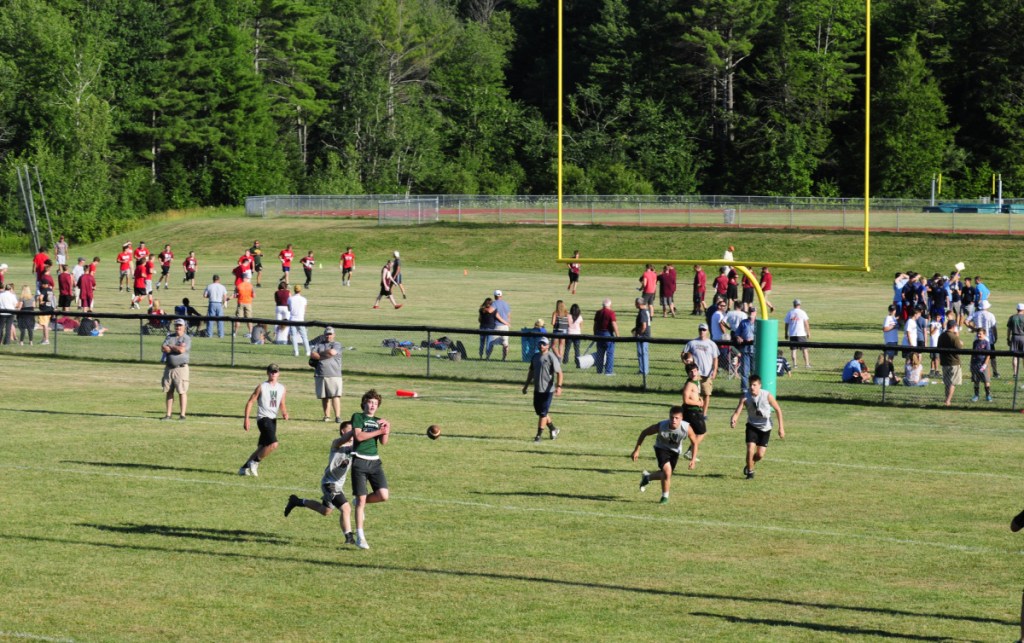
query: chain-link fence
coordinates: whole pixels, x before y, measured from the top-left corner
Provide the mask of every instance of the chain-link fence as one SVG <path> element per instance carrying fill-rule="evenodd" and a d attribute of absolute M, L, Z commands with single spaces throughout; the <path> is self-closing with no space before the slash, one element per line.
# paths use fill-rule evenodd
<path fill-rule="evenodd" d="M 738 228 L 764 228 L 863 229 L 864 198 L 846 198 L 724 195 L 567 195 L 563 197 L 562 218 L 565 224 L 700 226 L 722 226 Z M 917 231 L 1024 233 L 1024 217 L 1020 207 L 1024 200 L 1004 199 L 1008 212 L 968 212 L 929 206 L 929 201 L 922 199 L 889 199 L 875 198 L 870 200 L 872 229 L 879 231 Z M 553 224 L 557 222 L 557 198 L 550 195 L 418 195 L 438 200 L 437 220 L 453 222 Z M 344 217 L 378 219 L 380 203 L 408 199 L 410 195 L 270 195 L 247 197 L 246 214 L 252 216 Z"/>
<path fill-rule="evenodd" d="M 264 319 L 188 317 L 193 343 L 189 360 L 196 365 L 264 368 L 268 362 L 277 362 L 286 370 L 308 370 L 305 346 L 275 343 L 278 336 L 285 340 L 291 327 L 305 326 L 311 343 L 328 324 L 336 328 L 336 340 L 343 345 L 343 368 L 346 373 L 391 376 L 411 379 L 428 378 L 522 385 L 538 336 L 532 329 L 502 332 L 450 327 L 350 324 L 320 320 L 293 322 Z M 945 396 L 938 356 L 942 351 L 959 354 L 962 365 L 962 383 L 955 389 L 952 405 L 1012 411 L 1024 407 L 1024 392 L 1013 366 L 1015 354 L 1008 351 L 991 351 L 991 401 L 987 401 L 984 385 L 980 385 L 976 403 L 969 364 L 974 351 L 897 347 L 872 344 L 842 344 L 808 343 L 796 345 L 781 341 L 778 348 L 791 370 L 777 378 L 778 398 L 831 403 L 931 407 L 943 405 Z M 651 338 L 645 342 L 649 361 L 648 373 L 640 373 L 635 337 L 606 338 L 583 335 L 566 337 L 565 374 L 566 388 L 635 390 L 677 396 L 684 381 L 680 356 L 688 338 Z M 40 327 L 33 332 L 34 346 L 3 345 L 0 351 L 100 361 L 161 363 L 161 345 L 173 316 L 151 317 L 146 315 L 59 313 L 51 322 L 48 345 L 39 345 L 44 336 Z M 741 390 L 735 349 L 728 350 L 732 358 L 722 358 L 715 386 L 716 394 L 737 397 Z M 869 384 L 843 384 L 842 371 L 853 358 L 855 351 L 861 351 Z M 615 346 L 611 375 L 601 374 L 594 363 L 599 340 Z M 875 370 L 885 352 L 894 354 L 892 370 L 896 378 L 875 385 Z M 920 385 L 906 386 L 906 363 L 914 351 L 921 356 Z M 249 324 L 261 326 L 267 343 L 253 344 Z M 82 325 L 98 322 L 102 329 L 81 335 Z M 216 336 L 217 321 L 224 322 L 224 338 Z M 41 315 L 35 312 L 14 314 L 14 318 Z M 802 352 L 805 347 L 811 367 L 807 369 Z M 207 337 L 207 326 L 214 327 L 214 337 Z"/>

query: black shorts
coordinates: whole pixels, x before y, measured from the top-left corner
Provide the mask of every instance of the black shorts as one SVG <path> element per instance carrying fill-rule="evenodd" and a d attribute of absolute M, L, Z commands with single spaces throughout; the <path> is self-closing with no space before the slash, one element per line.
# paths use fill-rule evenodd
<path fill-rule="evenodd" d="M 341 485 L 322 483 L 321 486 L 322 495 L 321 502 L 324 506 L 333 506 L 339 509 L 348 502 Z"/>
<path fill-rule="evenodd" d="M 568 275 L 570 283 L 574 283 L 578 282 L 579 278 L 579 273 L 569 270 Z"/>
<path fill-rule="evenodd" d="M 161 266 L 161 275 L 164 276 L 168 276 L 170 271 L 170 266 Z"/>
<path fill-rule="evenodd" d="M 654 449 L 658 465 L 659 470 L 663 468 L 666 463 L 670 464 L 671 471 L 674 471 L 676 467 L 679 457 L 679 453 L 669 450 L 655 447 Z"/>
<path fill-rule="evenodd" d="M 276 419 L 272 418 L 258 418 L 257 425 L 260 435 L 258 442 L 258 447 L 263 447 L 268 446 L 277 442 L 276 431 Z"/>
<path fill-rule="evenodd" d="M 1012 336 L 1010 340 L 1009 347 L 1011 351 L 1015 352 L 1020 353 L 1024 352 L 1024 336 Z"/>
<path fill-rule="evenodd" d="M 707 431 L 702 408 L 698 407 L 688 407 L 684 407 L 683 415 L 684 421 L 688 423 L 693 431 L 697 435 L 704 435 Z"/>
<path fill-rule="evenodd" d="M 748 423 L 746 425 L 746 443 L 752 443 L 760 447 L 767 447 L 770 439 L 771 431 L 772 430 L 764 431 L 759 430 Z"/>
<path fill-rule="evenodd" d="M 135 287 L 133 291 L 135 296 L 141 296 L 139 297 L 145 296 L 150 293 L 146 287 L 140 288 Z"/>
<path fill-rule="evenodd" d="M 748 304 L 752 304 L 754 300 L 754 296 L 755 292 L 754 289 L 743 288 L 742 297 L 742 302 Z"/>
<path fill-rule="evenodd" d="M 726 295 L 729 300 L 735 300 L 737 297 L 737 285 L 731 284 L 727 286 L 727 291 Z"/>
<path fill-rule="evenodd" d="M 653 306 L 655 299 L 655 293 L 643 293 L 642 296 L 644 303 L 648 306 Z"/>
<path fill-rule="evenodd" d="M 58 296 L 58 307 L 65 308 L 70 307 L 73 301 L 73 295 L 62 295 L 64 294 Z"/>
<path fill-rule="evenodd" d="M 193 280 L 195 277 L 195 271 L 186 271 L 185 276 L 186 274 L 185 278 L 188 280 Z"/>
<path fill-rule="evenodd" d="M 348 268 L 343 268 L 342 273 L 343 276 L 347 276 L 352 274 L 353 269 L 350 267 Z"/>
<path fill-rule="evenodd" d="M 380 460 L 368 460 L 358 457 L 353 457 L 350 473 L 352 480 L 352 488 L 354 496 L 364 496 L 368 495 L 367 481 L 371 485 L 374 491 L 388 488 L 387 480 Z"/>
<path fill-rule="evenodd" d="M 254 269 L 255 273 L 261 273 L 263 269 L 262 264 L 255 264 Z"/>
<path fill-rule="evenodd" d="M 543 417 L 549 414 L 551 404 L 553 399 L 554 393 L 534 392 L 533 404 L 536 413 L 539 417 Z"/>
<path fill-rule="evenodd" d="M 391 296 L 391 290 L 390 288 L 386 288 L 382 285 L 379 292 L 379 296 L 382 297 L 387 297 Z"/>

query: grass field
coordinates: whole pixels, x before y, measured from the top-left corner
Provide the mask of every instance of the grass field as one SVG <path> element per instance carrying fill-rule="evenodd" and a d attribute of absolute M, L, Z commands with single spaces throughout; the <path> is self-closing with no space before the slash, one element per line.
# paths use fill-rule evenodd
<path fill-rule="evenodd" d="M 344 413 L 351 413 L 359 394 L 372 386 L 385 393 L 381 413 L 396 427 L 383 455 L 393 499 L 367 509 L 368 552 L 344 546 L 336 521 L 299 508 L 286 520 L 281 513 L 289 493 L 315 498 L 332 430 L 322 422 L 307 368 L 274 346 L 231 369 L 220 358 L 203 361 L 209 340 L 196 340 L 189 421 L 160 423 L 159 363 L 136 363 L 138 341 L 125 333 L 98 339 L 75 358 L 44 358 L 41 347 L 4 349 L 0 513 L 0 637 L 54 640 L 329 640 L 353 636 L 374 640 L 924 640 L 1008 640 L 1017 636 L 1022 548 L 1006 526 L 1020 508 L 1022 447 L 1019 414 L 783 400 L 788 439 L 774 439 L 754 481 L 742 479 L 742 430 L 727 428 L 735 396 L 714 397 L 700 465 L 675 477 L 669 505 L 659 505 L 656 485 L 638 494 L 639 471 L 655 465 L 649 442 L 637 464 L 627 459 L 640 429 L 662 418 L 678 396 L 571 387 L 553 408 L 563 436 L 532 444 L 535 417 L 512 377 L 523 368 L 509 366 L 503 382 L 469 382 L 443 377 L 427 380 L 362 364 L 345 381 Z M 284 238 L 325 258 L 310 293 L 311 318 L 335 321 L 475 325 L 475 309 L 492 288 L 501 287 L 511 299 L 517 327 L 549 313 L 564 290 L 562 268 L 549 264 L 551 230 L 480 226 L 384 230 L 340 221 L 170 220 L 131 235 L 156 247 L 165 239 L 185 239 L 201 248 L 201 274 L 225 269 L 255 235 L 270 249 Z M 1020 263 L 1018 244 L 1006 239 L 892 237 L 877 242 L 878 271 L 869 274 L 829 275 L 791 271 L 778 275 L 777 300 L 801 296 L 826 341 L 877 341 L 893 269 L 906 266 L 930 272 L 959 259 L 991 278 L 1000 320 L 1022 296 L 1019 274 L 999 271 Z M 267 357 L 283 362 L 292 420 L 279 424 L 282 447 L 261 466 L 259 479 L 236 474 L 256 440 L 241 430 L 240 413 Z M 591 256 L 614 246 L 722 247 L 729 238 L 715 233 L 620 231 L 580 230 Z M 401 311 L 371 310 L 376 268 L 394 247 L 406 258 L 410 298 Z M 586 266 L 578 300 L 591 306 L 604 296 L 628 303 L 637 270 Z M 768 253 L 819 242 L 840 248 L 850 240 L 777 233 L 760 237 Z M 108 276 L 98 302 L 123 311 L 127 304 L 109 284 L 115 239 L 72 254 L 101 254 Z M 350 290 L 335 283 L 338 246 L 355 245 L 361 267 Z M 658 320 L 658 336 L 690 336 L 691 319 Z M 445 429 L 437 443 L 422 436 L 434 421 Z M 258 293 L 257 314 L 270 313 L 269 291 Z M 419 399 L 395 399 L 396 388 L 416 388 Z M 28 259 L 0 257 L 25 273 Z"/>

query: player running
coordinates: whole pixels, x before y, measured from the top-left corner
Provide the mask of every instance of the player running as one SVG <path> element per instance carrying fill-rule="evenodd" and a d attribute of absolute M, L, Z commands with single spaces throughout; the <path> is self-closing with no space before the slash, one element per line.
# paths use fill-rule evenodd
<path fill-rule="evenodd" d="M 295 507 L 305 507 L 319 513 L 324 516 L 329 516 L 335 508 L 341 509 L 340 525 L 345 537 L 345 544 L 356 544 L 351 525 L 351 506 L 343 491 L 344 484 L 351 466 L 354 434 L 351 421 L 344 421 L 339 426 L 339 437 L 333 440 L 330 448 L 328 464 L 324 471 L 321 481 L 322 498 L 320 502 L 291 495 L 283 511 L 286 518 Z"/>

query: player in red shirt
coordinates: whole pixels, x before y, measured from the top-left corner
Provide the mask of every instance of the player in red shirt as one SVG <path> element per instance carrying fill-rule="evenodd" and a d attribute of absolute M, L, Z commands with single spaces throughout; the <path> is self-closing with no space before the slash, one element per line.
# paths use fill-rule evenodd
<path fill-rule="evenodd" d="M 238 258 L 238 265 L 243 271 L 251 274 L 254 268 L 254 259 L 249 249 L 246 249 L 243 255 Z"/>
<path fill-rule="evenodd" d="M 772 290 L 773 276 L 768 267 L 762 267 L 760 275 L 760 284 L 765 300 L 765 302 L 771 312 L 774 312 L 774 307 L 768 298 L 771 291 Z"/>
<path fill-rule="evenodd" d="M 351 282 L 351 276 L 354 268 L 355 256 L 352 247 L 348 247 L 345 252 L 340 255 L 339 266 L 342 272 L 342 276 L 343 286 L 350 286 Z"/>
<path fill-rule="evenodd" d="M 195 290 L 195 274 L 197 270 L 197 260 L 194 251 L 190 251 L 183 263 L 183 265 L 185 272 L 185 276 L 182 283 L 189 282 L 192 290 Z"/>
<path fill-rule="evenodd" d="M 66 265 L 60 267 L 58 278 L 58 307 L 63 311 L 67 311 L 74 299 L 74 290 L 75 286 L 73 276 L 68 270 Z"/>
<path fill-rule="evenodd" d="M 707 276 L 704 270 L 698 265 L 694 265 L 693 295 L 693 306 L 692 315 L 703 315 L 706 310 L 704 299 L 706 294 Z"/>
<path fill-rule="evenodd" d="M 292 249 L 292 244 L 288 244 L 284 250 L 280 251 L 279 256 L 282 266 L 283 277 L 282 279 L 287 285 L 289 282 L 289 278 L 292 260 L 294 257 L 294 253 Z"/>
<path fill-rule="evenodd" d="M 159 289 L 160 282 L 163 282 L 165 290 L 169 288 L 169 273 L 172 261 L 174 256 L 170 244 L 166 244 L 163 250 L 158 254 L 158 258 L 161 264 L 161 275 L 156 285 L 156 289 Z"/>
<path fill-rule="evenodd" d="M 304 288 L 309 288 L 312 276 L 312 272 L 316 264 L 313 252 L 311 249 L 303 259 L 302 257 L 301 264 L 305 274 L 305 281 Z"/>
<path fill-rule="evenodd" d="M 144 259 L 137 262 L 133 275 L 133 297 L 130 304 L 130 309 L 140 309 L 139 303 L 148 295 L 146 286 L 147 278 L 147 263 Z"/>
<path fill-rule="evenodd" d="M 78 285 L 80 293 L 80 301 L 84 312 L 93 312 L 93 304 L 96 285 L 95 271 L 91 267 L 79 278 Z"/>
<path fill-rule="evenodd" d="M 122 245 L 122 251 L 117 255 L 116 260 L 119 265 L 119 291 L 130 289 L 130 281 L 132 274 L 132 263 L 133 255 L 130 241 Z"/>
<path fill-rule="evenodd" d="M 150 256 L 150 252 L 145 243 L 140 241 L 139 247 L 135 249 L 133 255 L 137 263 L 139 259 L 146 259 Z"/>
<path fill-rule="evenodd" d="M 33 271 L 35 275 L 36 283 L 36 292 L 39 293 L 39 284 L 44 271 L 46 262 L 51 260 L 43 248 L 39 248 L 39 252 L 33 257 Z"/>

